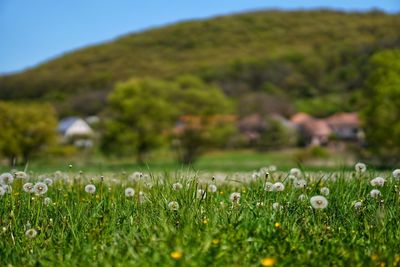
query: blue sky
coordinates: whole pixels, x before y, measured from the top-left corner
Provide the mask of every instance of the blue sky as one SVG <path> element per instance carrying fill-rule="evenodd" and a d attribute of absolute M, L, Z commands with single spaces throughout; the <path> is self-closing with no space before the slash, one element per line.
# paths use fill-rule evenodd
<path fill-rule="evenodd" d="M 284 9 L 311 9 L 320 7 L 343 10 L 362 11 L 378 8 L 387 12 L 394 13 L 400 12 L 400 0 L 338 0 L 334 1 L 326 0 L 309 1 L 305 0 L 206 0 L 116 0 L 112 1 L 98 0 L 0 0 L 0 73 L 6 73 L 23 70 L 72 50 L 89 45 L 111 40 L 125 34 L 184 20 L 204 18 L 225 14 L 242 12 L 252 10 L 275 8 Z"/>

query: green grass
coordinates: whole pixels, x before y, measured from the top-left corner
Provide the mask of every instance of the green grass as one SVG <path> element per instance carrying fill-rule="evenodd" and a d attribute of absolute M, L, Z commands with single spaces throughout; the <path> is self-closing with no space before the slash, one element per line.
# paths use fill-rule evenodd
<path fill-rule="evenodd" d="M 207 190 L 207 185 L 212 182 L 209 178 L 202 178 L 200 182 L 198 177 L 181 172 L 152 175 L 142 179 L 129 177 L 119 172 L 110 173 L 102 179 L 97 175 L 80 174 L 72 169 L 63 173 L 34 174 L 29 178 L 29 182 L 43 181 L 46 176 L 54 180 L 47 193 L 41 196 L 24 192 L 21 185 L 26 182 L 15 178 L 12 192 L 0 197 L 0 265 L 28 266 L 260 266 L 262 259 L 273 258 L 278 266 L 384 266 L 398 266 L 400 258 L 399 225 L 400 206 L 399 183 L 388 174 L 383 174 L 387 181 L 384 186 L 378 188 L 382 193 L 382 198 L 373 199 L 368 193 L 374 188 L 369 181 L 378 174 L 371 171 L 359 176 L 351 172 L 336 172 L 336 180 L 330 172 L 323 173 L 329 179 L 323 179 L 321 174 L 302 173 L 308 184 L 307 189 L 295 189 L 286 173 L 271 173 L 268 180 L 272 182 L 281 181 L 286 187 L 283 192 L 268 192 L 264 190 L 265 178 L 252 179 L 247 182 L 223 183 L 217 180 L 218 191 L 214 193 L 208 192 L 204 199 L 197 198 L 196 193 L 199 188 Z M 300 194 L 305 194 L 309 197 L 320 194 L 320 190 L 324 185 L 331 190 L 327 198 L 329 203 L 326 209 L 316 210 L 310 207 L 310 202 L 298 200 Z M 232 204 L 229 197 L 232 192 L 241 192 L 239 205 Z M 92 182 L 98 188 L 95 194 L 85 193 L 84 186 Z M 28 228 L 36 229 L 38 235 L 30 240 L 24 235 Z M 133 198 L 124 197 L 124 189 L 131 186 L 136 192 Z M 180 209 L 173 211 L 167 205 L 172 201 L 178 201 Z M 183 184 L 183 189 L 174 192 L 171 185 L 178 181 Z M 354 209 L 354 201 L 362 201 L 362 208 L 358 211 Z M 146 197 L 144 202 L 139 202 L 138 191 L 143 191 Z M 277 201 L 283 208 L 275 211 L 271 205 Z M 44 206 L 44 197 L 52 198 L 52 204 Z"/>

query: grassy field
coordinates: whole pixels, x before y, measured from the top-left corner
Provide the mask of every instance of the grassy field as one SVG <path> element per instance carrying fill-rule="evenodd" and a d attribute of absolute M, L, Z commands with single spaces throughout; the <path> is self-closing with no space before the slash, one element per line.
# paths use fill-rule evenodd
<path fill-rule="evenodd" d="M 210 178 L 202 178 L 183 172 L 167 172 L 163 174 L 110 172 L 106 177 L 78 172 L 72 168 L 63 172 L 37 173 L 28 178 L 22 173 L 14 173 L 14 179 L 4 174 L 0 179 L 3 185 L 0 189 L 0 266 L 248 266 L 400 266 L 400 229 L 398 221 L 400 210 L 399 180 L 389 172 L 379 174 L 384 178 L 384 186 L 381 179 L 370 180 L 379 175 L 372 170 L 362 173 L 346 172 L 305 173 L 293 170 L 291 174 L 287 172 L 261 170 L 255 175 L 242 174 L 241 182 L 214 181 Z M 379 190 L 380 194 L 370 195 L 373 189 Z M 318 195 L 324 195 L 321 199 L 311 198 Z"/>

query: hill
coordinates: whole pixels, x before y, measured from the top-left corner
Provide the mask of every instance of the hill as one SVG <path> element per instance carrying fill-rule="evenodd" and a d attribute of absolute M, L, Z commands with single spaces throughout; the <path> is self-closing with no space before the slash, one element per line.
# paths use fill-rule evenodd
<path fill-rule="evenodd" d="M 364 67 L 370 55 L 377 51 L 400 46 L 400 15 L 390 15 L 379 12 L 361 13 L 346 13 L 333 11 L 319 10 L 286 12 L 280 11 L 264 11 L 226 16 L 200 21 L 190 21 L 125 36 L 113 41 L 72 52 L 21 73 L 0 77 L 0 99 L 13 100 L 48 100 L 56 104 L 57 109 L 63 114 L 75 113 L 90 114 L 97 113 L 102 109 L 106 96 L 115 83 L 133 77 L 151 77 L 168 79 L 183 74 L 194 74 L 211 83 L 217 83 L 228 95 L 249 103 L 253 103 L 252 99 L 260 99 L 269 97 L 286 100 L 297 109 L 314 111 L 321 107 L 326 114 L 336 109 L 353 109 L 363 87 Z"/>

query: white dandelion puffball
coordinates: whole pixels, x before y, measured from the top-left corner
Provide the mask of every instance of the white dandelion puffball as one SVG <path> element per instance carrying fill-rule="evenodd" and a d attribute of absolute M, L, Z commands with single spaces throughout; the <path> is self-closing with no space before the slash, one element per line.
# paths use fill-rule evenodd
<path fill-rule="evenodd" d="M 282 207 L 278 202 L 274 202 L 276 203 L 273 203 L 272 208 L 273 206 L 273 209 L 277 211 L 283 208 Z"/>
<path fill-rule="evenodd" d="M 358 162 L 360 163 L 355 164 L 355 168 L 356 172 L 361 173 L 365 172 L 367 167 L 366 166 L 364 163 Z"/>
<path fill-rule="evenodd" d="M 268 168 L 268 171 L 273 172 L 275 172 L 277 169 L 278 168 L 274 165 L 270 165 Z"/>
<path fill-rule="evenodd" d="M 0 196 L 4 196 L 5 195 L 6 191 L 1 185 L 0 187 Z"/>
<path fill-rule="evenodd" d="M 36 237 L 37 235 L 37 231 L 35 229 L 31 228 L 32 229 L 28 229 L 25 233 L 25 236 L 30 239 L 32 239 Z"/>
<path fill-rule="evenodd" d="M 307 196 L 305 194 L 301 194 L 298 198 L 299 201 L 303 201 L 307 200 Z"/>
<path fill-rule="evenodd" d="M 4 173 L 0 175 L 0 184 L 6 185 L 9 184 L 13 183 L 14 179 L 13 175 L 10 173 Z"/>
<path fill-rule="evenodd" d="M 51 198 L 47 197 L 44 199 L 44 204 L 47 205 L 53 204 L 52 203 L 52 202 Z"/>
<path fill-rule="evenodd" d="M 320 189 L 320 193 L 325 196 L 328 196 L 330 192 L 329 188 L 325 187 L 324 187 Z"/>
<path fill-rule="evenodd" d="M 241 197 L 241 194 L 237 192 L 233 192 L 230 196 L 229 198 L 232 203 L 237 204 L 238 204 Z"/>
<path fill-rule="evenodd" d="M 255 171 L 252 175 L 253 180 L 254 179 L 256 179 L 260 178 L 260 173 L 256 172 Z"/>
<path fill-rule="evenodd" d="M 303 179 L 298 179 L 297 181 L 297 178 L 294 182 L 294 187 L 298 189 L 302 189 L 307 187 L 307 182 Z"/>
<path fill-rule="evenodd" d="M 25 183 L 23 186 L 23 190 L 28 193 L 33 193 L 34 191 L 34 185 L 31 183 Z"/>
<path fill-rule="evenodd" d="M 174 183 L 172 186 L 173 190 L 178 191 L 182 189 L 183 187 L 183 185 L 181 183 L 177 182 L 178 183 Z"/>
<path fill-rule="evenodd" d="M 327 207 L 328 206 L 328 202 L 326 198 L 323 196 L 312 196 L 310 200 L 311 206 L 315 209 L 323 209 Z"/>
<path fill-rule="evenodd" d="M 89 184 L 85 186 L 85 192 L 86 192 L 90 194 L 94 194 L 96 191 L 96 186 L 92 184 Z"/>
<path fill-rule="evenodd" d="M 271 192 L 271 191 L 275 190 L 273 188 L 273 183 L 269 182 L 266 182 L 264 186 L 264 190 L 267 191 Z"/>
<path fill-rule="evenodd" d="M 196 195 L 197 198 L 200 199 L 205 199 L 206 197 L 206 192 L 202 189 L 198 189 Z"/>
<path fill-rule="evenodd" d="M 208 189 L 209 192 L 213 193 L 217 192 L 217 186 L 214 184 L 209 184 Z"/>
<path fill-rule="evenodd" d="M 277 183 L 273 184 L 273 191 L 283 191 L 285 188 L 284 184 L 280 182 L 275 182 Z"/>
<path fill-rule="evenodd" d="M 357 210 L 359 210 L 362 206 L 362 202 L 357 202 L 354 204 L 354 208 Z"/>
<path fill-rule="evenodd" d="M 371 189 L 370 196 L 373 198 L 377 198 L 381 196 L 381 192 L 377 189 L 373 189 L 372 191 Z"/>
<path fill-rule="evenodd" d="M 41 195 L 45 194 L 48 190 L 48 188 L 46 184 L 42 182 L 39 182 L 35 184 L 33 190 L 36 194 Z"/>
<path fill-rule="evenodd" d="M 292 168 L 289 173 L 289 174 L 295 176 L 293 177 L 299 178 L 301 175 L 301 170 L 297 168 Z"/>
<path fill-rule="evenodd" d="M 125 191 L 125 196 L 128 197 L 133 197 L 135 193 L 135 190 L 132 188 L 126 188 Z"/>
<path fill-rule="evenodd" d="M 170 210 L 177 211 L 179 209 L 179 205 L 178 202 L 174 201 L 172 201 L 168 203 L 168 206 Z"/>
<path fill-rule="evenodd" d="M 397 180 L 399 180 L 400 178 L 400 169 L 395 169 L 392 173 L 393 177 Z"/>
<path fill-rule="evenodd" d="M 21 171 L 18 171 L 14 173 L 15 178 L 18 179 L 22 179 L 24 180 L 28 178 L 28 176 L 25 172 Z"/>
<path fill-rule="evenodd" d="M 385 179 L 381 177 L 377 177 L 373 179 L 370 182 L 371 185 L 374 186 L 382 186 L 380 187 L 384 186 L 385 180 Z"/>
<path fill-rule="evenodd" d="M 49 178 L 45 178 L 43 182 L 49 186 L 51 186 L 53 184 L 53 180 Z"/>

